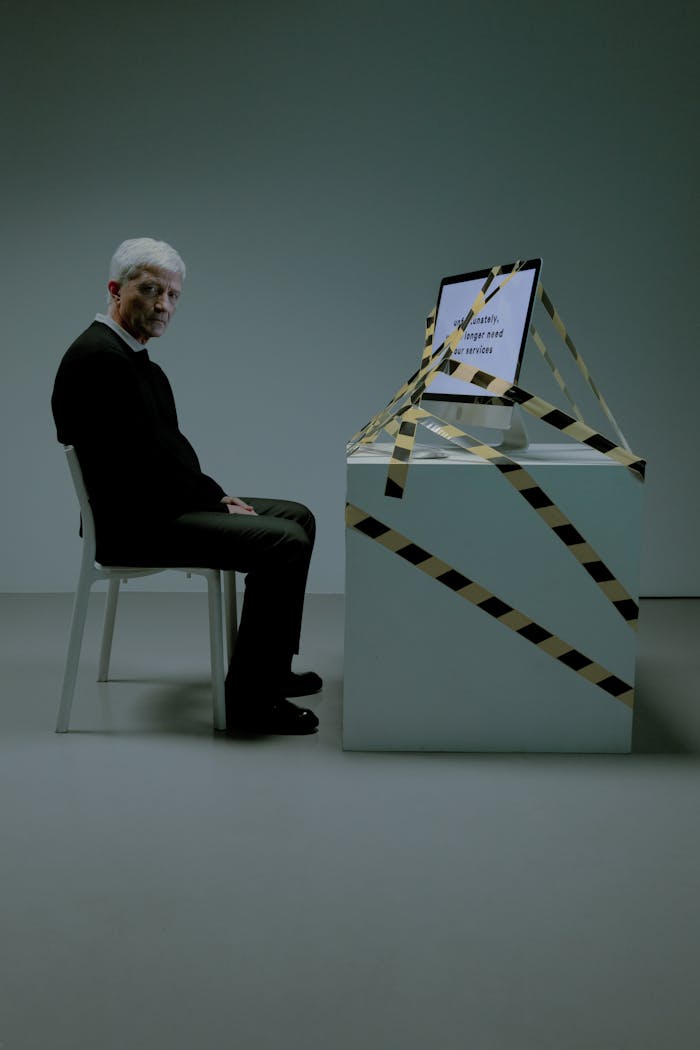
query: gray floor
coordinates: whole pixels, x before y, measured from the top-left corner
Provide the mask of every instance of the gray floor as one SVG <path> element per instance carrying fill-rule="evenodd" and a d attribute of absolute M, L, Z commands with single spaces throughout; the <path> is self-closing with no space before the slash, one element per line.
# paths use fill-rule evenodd
<path fill-rule="evenodd" d="M 230 742 L 213 736 L 207 678 L 206 616 L 203 595 L 128 594 L 117 626 L 112 684 L 95 685 L 99 594 L 88 631 L 70 735 L 53 735 L 69 608 L 66 596 L 0 596 L 1 653 L 0 762 L 1 859 L 0 1046 L 4 1050 L 208 1050 L 225 1046 L 251 1050 L 453 1050 L 684 1050 L 700 1046 L 700 902 L 698 646 L 700 601 L 647 601 L 643 606 L 633 756 L 343 754 L 340 745 L 342 604 L 339 598 L 313 598 L 308 605 L 303 660 L 324 674 L 328 686 L 315 702 L 322 728 L 314 738 Z"/>

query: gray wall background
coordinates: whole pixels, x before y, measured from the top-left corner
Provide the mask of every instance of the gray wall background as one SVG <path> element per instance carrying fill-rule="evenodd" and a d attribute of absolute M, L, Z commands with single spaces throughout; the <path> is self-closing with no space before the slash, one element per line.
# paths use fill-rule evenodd
<path fill-rule="evenodd" d="M 48 409 L 59 356 L 104 303 L 107 262 L 116 244 L 126 236 L 151 235 L 173 242 L 190 267 L 180 311 L 166 336 L 148 348 L 172 378 L 183 426 L 208 470 L 234 495 L 270 494 L 302 499 L 316 509 L 321 532 L 309 587 L 323 593 L 343 590 L 344 441 L 380 407 L 418 364 L 425 320 L 442 275 L 538 254 L 544 258 L 543 281 L 637 452 L 649 458 L 642 590 L 647 594 L 700 594 L 696 460 L 698 368 L 696 351 L 697 209 L 697 5 L 673 0 L 655 8 L 634 3 L 473 2 L 162 2 L 103 5 L 70 1 L 62 5 L 2 3 L 3 158 L 2 173 L 2 442 L 4 507 L 0 522 L 0 591 L 57 591 L 73 589 L 79 556 L 76 507 Z"/>

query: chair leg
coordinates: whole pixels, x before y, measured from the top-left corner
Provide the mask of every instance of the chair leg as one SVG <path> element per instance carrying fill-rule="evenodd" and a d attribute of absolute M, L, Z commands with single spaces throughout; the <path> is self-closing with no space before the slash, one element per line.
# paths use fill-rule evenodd
<path fill-rule="evenodd" d="M 117 605 L 119 595 L 120 581 L 117 577 L 110 579 L 106 600 L 101 647 L 100 652 L 97 682 L 104 682 L 108 680 L 109 669 Z"/>
<path fill-rule="evenodd" d="M 223 570 L 224 586 L 224 601 L 227 659 L 229 666 L 233 655 L 237 634 L 237 607 L 236 584 L 236 575 L 234 570 Z"/>
<path fill-rule="evenodd" d="M 225 693 L 223 654 L 222 603 L 220 573 L 217 571 L 207 575 L 209 614 L 211 668 L 213 699 L 213 718 L 215 730 L 224 730 L 226 726 Z"/>
<path fill-rule="evenodd" d="M 64 733 L 68 731 L 71 710 L 86 618 L 89 595 L 92 583 L 89 573 L 85 568 L 81 568 L 78 584 L 74 600 L 68 648 L 56 728 L 56 733 Z"/>

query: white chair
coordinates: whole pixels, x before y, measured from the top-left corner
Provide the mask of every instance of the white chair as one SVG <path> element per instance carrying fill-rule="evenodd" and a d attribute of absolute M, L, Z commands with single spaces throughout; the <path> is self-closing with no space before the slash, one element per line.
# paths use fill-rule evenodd
<path fill-rule="evenodd" d="M 162 568 L 105 566 L 95 561 L 96 543 L 94 520 L 78 458 L 73 446 L 64 446 L 81 511 L 83 531 L 82 558 L 74 602 L 67 656 L 56 728 L 57 733 L 67 732 L 69 723 L 90 592 L 94 583 L 99 580 L 108 580 L 108 587 L 98 673 L 98 682 L 107 682 L 120 582 L 169 570 Z M 222 730 L 226 727 L 225 708 L 221 570 L 196 567 L 181 568 L 173 566 L 169 569 L 202 576 L 207 580 L 210 633 L 210 648 L 213 700 L 213 717 L 215 729 Z M 235 571 L 223 571 L 224 585 L 223 592 L 226 626 L 227 656 L 230 661 L 236 635 L 237 623 Z"/>

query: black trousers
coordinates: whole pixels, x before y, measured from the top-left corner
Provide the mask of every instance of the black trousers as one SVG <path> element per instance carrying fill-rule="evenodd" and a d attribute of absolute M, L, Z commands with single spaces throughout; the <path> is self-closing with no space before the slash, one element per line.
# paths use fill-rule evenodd
<path fill-rule="evenodd" d="M 256 512 L 256 516 L 205 511 L 187 512 L 161 528 L 156 544 L 130 554 L 129 564 L 192 566 L 233 570 L 245 574 L 245 593 L 236 644 L 226 679 L 227 702 L 232 704 L 273 700 L 283 695 L 283 684 L 290 669 L 293 654 L 298 652 L 307 575 L 315 537 L 315 520 L 310 510 L 301 504 L 289 501 L 244 497 Z"/>

